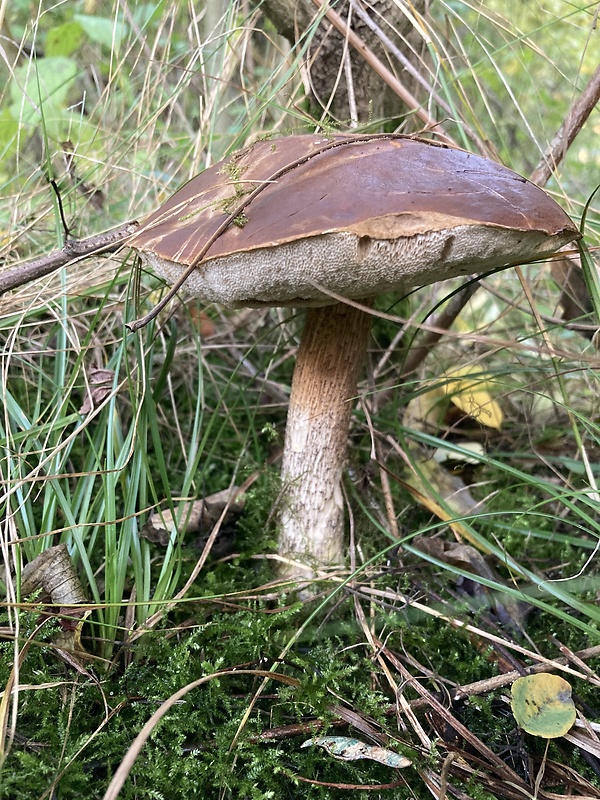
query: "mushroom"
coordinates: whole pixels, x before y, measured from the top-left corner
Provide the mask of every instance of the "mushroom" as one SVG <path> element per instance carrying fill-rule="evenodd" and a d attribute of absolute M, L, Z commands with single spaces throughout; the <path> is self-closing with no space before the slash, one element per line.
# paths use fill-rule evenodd
<path fill-rule="evenodd" d="M 362 307 L 382 292 L 406 293 L 411 288 L 470 273 L 494 270 L 547 257 L 579 237 L 579 232 L 561 208 L 538 187 L 503 166 L 473 154 L 425 140 L 397 135 L 300 135 L 259 142 L 212 167 L 190 181 L 148 218 L 130 242 L 150 267 L 174 284 L 192 267 L 184 286 L 192 295 L 230 307 L 309 306 L 291 388 L 282 466 L 283 495 L 278 549 L 286 576 L 312 577 L 318 569 L 343 565 L 343 506 L 341 481 L 346 455 L 352 403 L 371 328 L 370 314 L 339 299 L 357 300 Z"/>

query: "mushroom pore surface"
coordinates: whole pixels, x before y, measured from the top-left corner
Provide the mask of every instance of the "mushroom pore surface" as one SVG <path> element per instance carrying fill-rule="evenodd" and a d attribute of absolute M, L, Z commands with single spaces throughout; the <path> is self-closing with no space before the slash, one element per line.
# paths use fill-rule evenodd
<path fill-rule="evenodd" d="M 184 284 L 188 293 L 230 307 L 291 306 L 319 306 L 333 303 L 328 291 L 352 299 L 358 299 L 391 291 L 405 293 L 416 286 L 471 273 L 486 271 L 507 266 L 507 254 L 514 250 L 514 232 L 488 226 L 462 225 L 454 228 L 392 239 L 375 239 L 350 233 L 325 234 L 246 253 L 228 255 L 206 261 L 193 272 Z M 548 256 L 548 236 L 538 231 L 520 233 L 519 247 L 527 250 L 530 258 Z M 181 265 L 148 252 L 144 255 L 149 266 L 174 284 L 184 272 Z"/>

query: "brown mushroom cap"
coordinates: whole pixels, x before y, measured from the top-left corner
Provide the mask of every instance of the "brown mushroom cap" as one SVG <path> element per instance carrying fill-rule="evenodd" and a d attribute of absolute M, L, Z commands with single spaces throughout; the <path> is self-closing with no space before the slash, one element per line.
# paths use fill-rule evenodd
<path fill-rule="evenodd" d="M 541 189 L 503 166 L 470 153 L 421 140 L 394 136 L 361 137 L 305 135 L 260 142 L 197 175 L 151 215 L 130 242 L 152 268 L 174 283 L 198 257 L 209 239 L 254 188 L 265 186 L 211 246 L 185 285 L 191 294 L 232 307 L 270 305 L 325 305 L 333 302 L 326 291 L 357 299 L 388 291 L 400 291 L 463 274 L 486 271 L 546 257 L 580 236 L 579 232 L 561 208 Z M 297 164 L 269 183 L 279 170 L 300 160 Z M 332 142 L 340 143 L 323 152 L 315 152 Z"/>

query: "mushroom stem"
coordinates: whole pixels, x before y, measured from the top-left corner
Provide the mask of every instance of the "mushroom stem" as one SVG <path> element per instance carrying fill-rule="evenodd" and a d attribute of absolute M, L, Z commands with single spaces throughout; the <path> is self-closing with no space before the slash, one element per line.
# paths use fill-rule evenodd
<path fill-rule="evenodd" d="M 345 464 L 353 398 L 356 394 L 358 378 L 365 355 L 371 324 L 370 315 L 351 306 L 341 304 L 308 310 L 292 383 L 282 467 L 282 477 L 284 489 L 280 519 L 279 554 L 289 560 L 281 569 L 284 576 L 312 577 L 315 569 L 342 565 L 344 561 L 343 540 L 344 519 L 341 483 L 343 469 Z"/>

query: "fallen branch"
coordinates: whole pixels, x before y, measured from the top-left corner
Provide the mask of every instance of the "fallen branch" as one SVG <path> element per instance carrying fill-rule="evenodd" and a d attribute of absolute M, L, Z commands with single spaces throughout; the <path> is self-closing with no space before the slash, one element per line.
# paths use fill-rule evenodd
<path fill-rule="evenodd" d="M 581 94 L 573 103 L 564 121 L 550 143 L 540 162 L 531 175 L 530 180 L 540 186 L 544 186 L 565 156 L 569 148 L 600 99 L 600 63 Z"/>
<path fill-rule="evenodd" d="M 98 234 L 79 240 L 68 240 L 60 250 L 52 252 L 33 261 L 8 270 L 0 275 L 0 296 L 6 292 L 47 275 L 62 267 L 82 259 L 95 255 L 118 251 L 139 226 L 138 221 L 131 221 L 116 229 Z"/>

